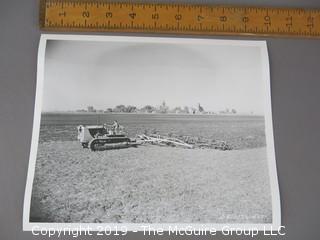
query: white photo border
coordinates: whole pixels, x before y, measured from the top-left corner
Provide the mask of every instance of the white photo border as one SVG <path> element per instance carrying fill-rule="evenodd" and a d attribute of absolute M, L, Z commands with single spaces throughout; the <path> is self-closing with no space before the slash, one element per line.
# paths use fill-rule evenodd
<path fill-rule="evenodd" d="M 34 113 L 32 137 L 24 201 L 23 212 L 23 231 L 33 231 L 35 228 L 40 229 L 84 229 L 88 228 L 94 231 L 100 231 L 105 227 L 112 229 L 126 229 L 134 232 L 143 231 L 145 226 L 149 226 L 154 229 L 161 229 L 168 231 L 173 228 L 179 230 L 183 230 L 187 228 L 198 229 L 214 229 L 219 232 L 226 226 L 232 228 L 249 229 L 253 229 L 261 231 L 277 231 L 281 226 L 281 216 L 280 197 L 277 173 L 276 164 L 274 142 L 272 116 L 269 61 L 266 41 L 246 40 L 231 40 L 190 38 L 138 37 L 116 36 L 75 35 L 59 34 L 42 34 L 39 42 L 37 66 L 37 76 L 36 91 Z M 219 45 L 259 47 L 261 52 L 261 70 L 262 76 L 261 77 L 265 84 L 265 93 L 268 93 L 265 97 L 265 131 L 266 135 L 269 179 L 271 189 L 272 205 L 272 223 L 264 224 L 223 224 L 207 223 L 203 224 L 193 223 L 167 223 L 163 224 L 131 223 L 53 223 L 46 223 L 30 222 L 30 212 L 32 188 L 34 177 L 37 153 L 39 137 L 41 116 L 44 75 L 46 44 L 48 40 L 92 41 L 101 42 L 124 42 L 147 43 L 176 43 Z"/>

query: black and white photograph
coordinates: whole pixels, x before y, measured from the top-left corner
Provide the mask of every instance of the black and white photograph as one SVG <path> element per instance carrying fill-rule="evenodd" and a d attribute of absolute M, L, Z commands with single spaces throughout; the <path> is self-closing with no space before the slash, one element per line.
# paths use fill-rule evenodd
<path fill-rule="evenodd" d="M 232 226 L 254 226 L 260 229 L 280 226 L 280 203 L 273 135 L 268 51 L 266 41 L 220 40 L 193 38 L 168 38 L 62 35 L 42 35 L 39 45 L 36 97 L 29 165 L 24 205 L 24 230 L 30 230 L 34 225 L 57 226 L 86 224 L 94 227 L 100 225 L 125 226 L 132 230 L 140 230 L 143 224 L 154 226 L 212 226 L 218 229 L 224 224 Z"/>

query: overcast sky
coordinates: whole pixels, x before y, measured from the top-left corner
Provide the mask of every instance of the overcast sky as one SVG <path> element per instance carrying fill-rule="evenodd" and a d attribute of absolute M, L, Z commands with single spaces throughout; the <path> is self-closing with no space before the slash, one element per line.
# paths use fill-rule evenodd
<path fill-rule="evenodd" d="M 198 45 L 178 44 L 99 42 L 48 40 L 46 51 L 44 87 L 43 94 L 43 111 L 61 111 L 83 109 L 90 105 L 98 109 L 105 109 L 121 104 L 142 107 L 146 105 L 159 106 L 163 100 L 172 108 L 178 106 L 191 106 L 196 107 L 199 102 L 208 111 L 218 111 L 227 108 L 235 108 L 238 112 L 247 113 L 264 114 L 264 87 L 262 80 L 261 52 L 258 47 L 218 45 Z"/>

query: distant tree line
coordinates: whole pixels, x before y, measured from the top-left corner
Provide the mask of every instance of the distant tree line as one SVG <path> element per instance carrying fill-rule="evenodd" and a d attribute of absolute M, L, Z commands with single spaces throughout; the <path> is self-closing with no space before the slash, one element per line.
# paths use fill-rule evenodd
<path fill-rule="evenodd" d="M 181 107 L 180 106 L 170 109 L 168 105 L 167 105 L 165 101 L 164 101 L 157 107 L 155 107 L 151 105 L 145 105 L 145 106 L 141 108 L 137 108 L 136 106 L 130 105 L 125 105 L 121 104 L 116 106 L 113 108 L 108 108 L 104 110 L 98 110 L 93 107 L 94 106 L 89 106 L 88 105 L 87 110 L 81 109 L 83 110 L 76 110 L 79 112 L 96 112 L 113 113 L 111 112 L 118 113 L 160 113 L 164 114 L 168 113 L 185 114 L 214 114 L 214 112 L 210 112 L 206 111 L 205 110 L 199 103 L 197 107 L 191 107 L 187 106 Z M 221 114 L 235 114 L 238 112 L 234 109 L 229 110 L 228 108 L 224 110 L 219 112 Z"/>

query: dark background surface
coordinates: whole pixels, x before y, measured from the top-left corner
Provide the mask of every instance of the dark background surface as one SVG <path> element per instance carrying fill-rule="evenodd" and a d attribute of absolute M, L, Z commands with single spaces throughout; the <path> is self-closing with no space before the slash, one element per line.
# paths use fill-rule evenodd
<path fill-rule="evenodd" d="M 273 115 L 276 155 L 281 198 L 282 216 L 282 224 L 286 226 L 286 236 L 282 237 L 259 236 L 253 239 L 288 239 L 292 240 L 309 239 L 319 239 L 320 215 L 320 162 L 319 151 L 320 128 L 320 40 L 313 40 L 274 38 L 266 38 L 268 44 L 271 74 Z M 46 239 L 42 237 L 34 237 L 30 232 L 22 232 L 22 219 L 24 192 L 25 188 L 32 128 L 36 79 L 37 57 L 37 50 L 40 34 L 38 26 L 38 0 L 0 0 L 0 239 Z M 320 1 L 314 0 L 261 0 L 254 5 L 267 6 L 298 7 L 307 7 L 320 8 Z M 209 1 L 197 1 L 203 3 L 208 2 L 216 4 L 253 4 L 251 0 L 233 1 Z M 202 237 L 204 239 L 252 239 L 248 236 L 232 237 L 219 235 Z M 141 239 L 148 238 L 141 233 L 129 233 L 126 239 Z M 151 238 L 164 239 L 184 238 L 195 239 L 191 237 L 156 236 Z M 125 239 L 121 237 L 112 237 L 116 239 Z M 89 239 L 86 237 L 81 237 L 77 239 Z M 70 239 L 75 239 L 71 237 L 63 237 Z M 98 239 L 106 239 L 106 236 Z"/>

